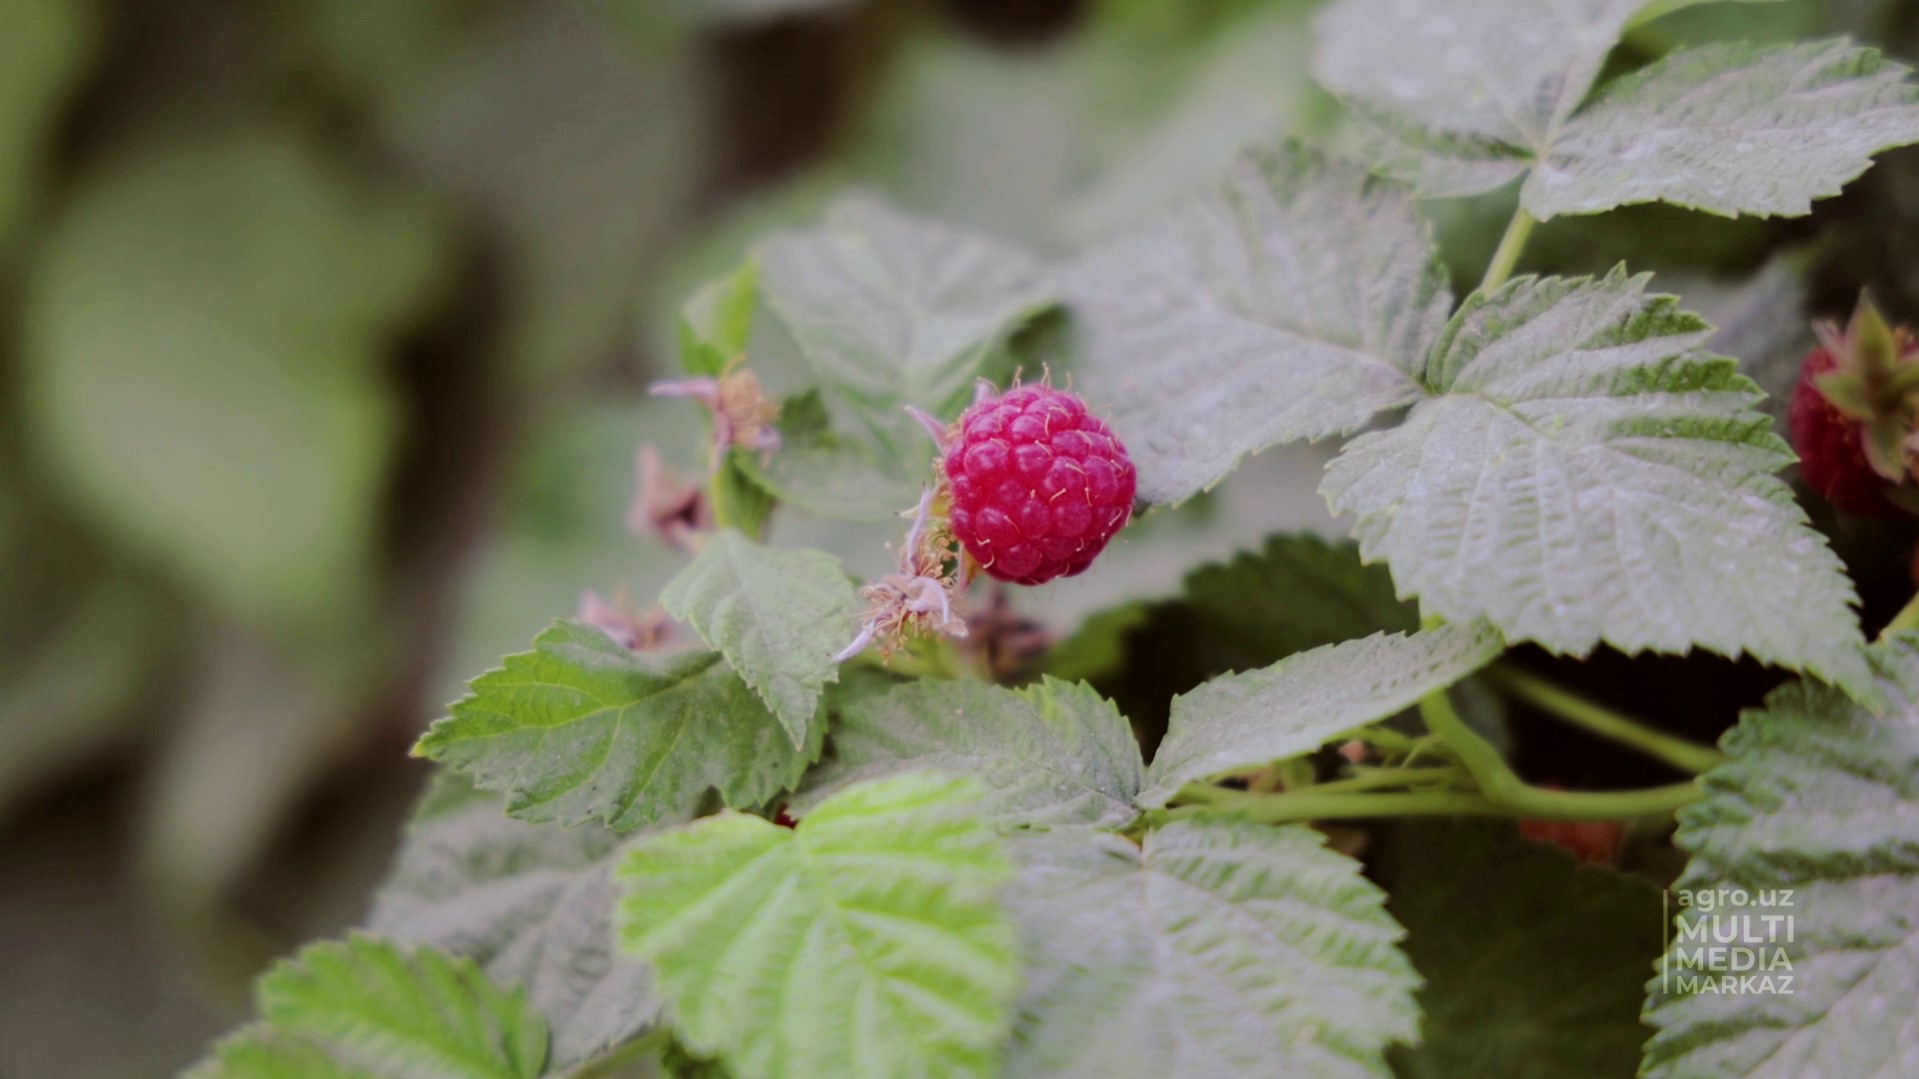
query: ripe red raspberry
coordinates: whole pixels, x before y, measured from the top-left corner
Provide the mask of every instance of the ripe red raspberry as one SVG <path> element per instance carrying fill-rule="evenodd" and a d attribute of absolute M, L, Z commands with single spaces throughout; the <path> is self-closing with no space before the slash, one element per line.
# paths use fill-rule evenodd
<path fill-rule="evenodd" d="M 962 416 L 942 464 L 951 489 L 950 527 L 968 554 L 993 578 L 1029 586 L 1084 571 L 1129 519 L 1136 488 L 1136 471 L 1123 445 L 1075 394 L 1044 386 L 1024 386 L 972 405 Z"/>
<path fill-rule="evenodd" d="M 1839 359 L 1825 347 L 1818 347 L 1806 358 L 1789 406 L 1788 421 L 1793 445 L 1799 456 L 1801 475 L 1812 489 L 1844 513 L 1863 516 L 1890 516 L 1899 511 L 1884 495 L 1889 482 L 1875 471 L 1866 455 L 1862 441 L 1862 422 L 1841 412 L 1814 384 L 1815 379 L 1839 367 Z"/>

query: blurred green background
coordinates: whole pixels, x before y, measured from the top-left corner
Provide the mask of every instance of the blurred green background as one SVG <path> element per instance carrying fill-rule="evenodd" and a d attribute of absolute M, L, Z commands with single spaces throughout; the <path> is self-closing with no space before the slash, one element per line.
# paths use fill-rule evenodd
<path fill-rule="evenodd" d="M 621 524 L 640 442 L 690 466 L 701 454 L 697 411 L 644 398 L 647 380 L 669 373 L 671 310 L 700 280 L 730 268 L 766 231 L 804 222 L 849 186 L 1058 255 L 1109 233 L 1206 185 L 1244 143 L 1289 134 L 1337 138 L 1338 113 L 1309 80 L 1311 2 L 1267 0 L 0 0 L 0 1077 L 169 1075 L 242 1013 L 250 975 L 295 943 L 357 921 L 425 769 L 404 751 L 461 685 L 594 590 L 649 600 L 679 562 Z M 1826 236 L 1815 304 L 1844 310 L 1860 279 L 1888 281 L 1891 305 L 1912 317 L 1919 264 L 1904 256 L 1919 209 L 1913 160 L 1897 158 L 1811 223 L 1728 222 L 1654 208 L 1542 228 L 1528 266 L 1591 271 L 1632 251 L 1637 267 L 1735 281 L 1782 247 Z M 1057 629 L 1118 600 L 1168 593 L 1185 569 L 1280 529 L 1322 525 L 1315 449 L 1264 456 L 1221 493 L 1146 520 L 1092 576 L 1027 599 Z M 1630 66 L 1689 39 L 1780 40 L 1843 29 L 1910 53 L 1913 4 L 1804 2 L 1703 7 L 1641 30 L 1616 59 Z M 1454 264 L 1475 277 L 1512 206 L 1509 193 L 1431 207 Z M 841 551 L 857 569 L 885 564 L 884 534 L 792 519 L 784 534 Z"/>

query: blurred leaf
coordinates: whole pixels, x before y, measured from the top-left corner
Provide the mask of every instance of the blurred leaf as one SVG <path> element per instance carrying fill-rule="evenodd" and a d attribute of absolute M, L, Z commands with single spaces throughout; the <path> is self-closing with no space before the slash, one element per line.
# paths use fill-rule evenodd
<path fill-rule="evenodd" d="M 769 303 L 793 333 L 832 398 L 848 406 L 873 435 L 883 453 L 901 461 L 925 460 L 932 452 L 925 434 L 901 409 L 912 404 L 942 419 L 958 415 L 985 363 L 1023 325 L 1057 301 L 1039 263 L 1028 254 L 994 240 L 907 215 L 869 196 L 850 196 L 839 201 L 819 227 L 773 238 L 762 250 L 763 281 Z"/>
<path fill-rule="evenodd" d="M 1407 929 L 1405 951 L 1426 983 L 1417 997 L 1424 1013 L 1421 1044 L 1392 1053 L 1396 1074 L 1405 1079 L 1499 1076 L 1503 1079 L 1598 1079 L 1632 1074 L 1649 1031 L 1638 1018 L 1646 975 L 1660 948 L 1661 903 L 1658 889 L 1642 878 L 1576 863 L 1563 850 L 1521 840 L 1508 822 L 1459 821 L 1441 824 L 1399 823 L 1390 830 L 1382 871 L 1389 894 L 1388 910 Z"/>
<path fill-rule="evenodd" d="M 690 51 L 635 48 L 605 15 L 572 0 L 540 0 L 503 8 L 422 63 L 396 86 L 383 114 L 382 129 L 400 158 L 462 200 L 496 235 L 503 247 L 507 353 L 516 371 L 533 378 L 560 373 L 612 353 L 629 326 L 626 316 L 642 280 L 685 215 L 698 171 L 699 81 Z"/>
<path fill-rule="evenodd" d="M 732 360 L 745 352 L 751 336 L 754 312 L 758 301 L 758 263 L 748 258 L 731 274 L 709 282 L 694 293 L 681 309 L 680 330 L 683 363 L 689 375 L 717 377 Z"/>
<path fill-rule="evenodd" d="M 778 499 L 819 517 L 866 521 L 892 520 L 916 504 L 919 488 L 884 465 L 879 457 L 862 443 L 846 440 L 831 432 L 828 411 L 816 390 L 783 402 L 779 423 L 780 447 L 764 465 L 756 455 L 742 455 L 738 462 L 746 475 Z"/>
<path fill-rule="evenodd" d="M 481 788 L 509 794 L 508 812 L 525 821 L 574 824 L 597 820 L 625 832 L 689 812 L 714 788 L 730 806 L 757 806 L 792 786 L 821 750 L 825 724 L 809 724 L 809 743 L 796 751 L 779 722 L 716 652 L 634 653 L 613 642 L 603 631 L 577 622 L 559 622 L 537 637 L 532 651 L 506 656 L 501 666 L 474 679 L 471 693 L 431 727 L 414 752 L 467 772 Z"/>
<path fill-rule="evenodd" d="M 315 943 L 261 977 L 256 991 L 263 1021 L 216 1045 L 212 1058 L 188 1074 L 194 1079 L 352 1079 L 403 1075 L 420 1079 L 538 1079 L 549 1049 L 546 1022 L 521 993 L 504 991 L 488 981 L 475 964 L 426 948 L 406 952 L 376 937 L 355 933 L 344 942 Z"/>
<path fill-rule="evenodd" d="M 615 895 L 608 871 L 620 854 L 620 837 L 602 827 L 523 823 L 506 816 L 502 798 L 480 791 L 460 774 L 445 769 L 437 774 L 409 823 L 392 872 L 375 897 L 367 928 L 401 943 L 429 945 L 478 962 L 495 982 L 522 987 L 552 1025 L 552 1070 L 567 1068 L 639 1033 L 656 1018 L 659 1008 L 647 967 L 617 952 L 611 921 Z"/>
<path fill-rule="evenodd" d="M 115 162 L 82 184 L 57 222 L 29 283 L 24 316 L 23 366 L 33 434 L 73 496 L 94 518 L 237 612 L 302 626 L 337 618 L 363 600 L 396 415 L 379 370 L 390 332 L 429 298 L 442 237 L 418 206 L 364 187 L 288 132 L 252 129 L 175 142 Z"/>
<path fill-rule="evenodd" d="M 92 49 L 95 18 L 91 4 L 73 0 L 0 0 L 0 113 L 0 265 L 9 262 L 14 238 L 26 220 L 39 182 L 43 147 L 58 117 L 58 109 L 84 72 L 83 65 Z"/>

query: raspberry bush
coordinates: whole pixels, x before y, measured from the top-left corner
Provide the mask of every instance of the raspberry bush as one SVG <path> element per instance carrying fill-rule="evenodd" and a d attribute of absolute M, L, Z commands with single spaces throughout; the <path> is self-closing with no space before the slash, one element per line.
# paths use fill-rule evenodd
<path fill-rule="evenodd" d="M 1206 193 L 1073 248 L 1042 254 L 860 194 L 840 199 L 817 225 L 770 235 L 737 270 L 694 294 L 676 331 L 686 373 L 656 389 L 708 418 L 704 476 L 686 481 L 647 455 L 630 523 L 685 562 L 652 610 L 596 597 L 473 683 L 414 750 L 439 766 L 363 930 L 290 957 L 259 982 L 259 1019 L 215 1046 L 197 1076 L 839 1076 L 1906 1075 L 1919 1057 L 1919 635 L 1919 602 L 1867 592 L 1835 551 L 1861 546 L 1853 515 L 1882 513 L 1903 529 L 1916 396 L 1905 335 L 1864 305 L 1845 331 L 1828 326 L 1784 380 L 1754 355 L 1720 355 L 1751 335 L 1745 317 L 1717 328 L 1646 272 L 1600 263 L 1572 276 L 1516 272 L 1600 234 L 1581 221 L 1644 202 L 1726 217 L 1804 216 L 1893 147 L 1919 141 L 1919 91 L 1904 69 L 1849 41 L 1675 46 L 1660 28 L 1686 0 L 1333 0 L 1313 18 L 1313 74 L 1340 108 L 1300 138 L 1248 148 Z M 1323 441 L 1325 527 L 1192 572 L 1179 594 L 1139 596 L 1119 586 L 1137 552 L 1180 553 L 1245 460 L 1281 444 Z M 1793 905 L 1794 929 L 1763 954 L 1798 992 L 1727 991 L 1694 951 L 1713 914 L 1684 896 L 1738 893 Z M 1507 224 L 1483 260 L 1450 245 L 1462 207 L 1494 208 Z M 1058 613 L 1066 589 L 1102 580 L 1128 600 L 1080 620 Z M 843 521 L 856 543 L 832 553 L 793 544 L 788 521 Z M 1737 294 L 1726 312 L 1780 306 Z M 1625 210 L 1617 236 L 1647 238 Z"/>

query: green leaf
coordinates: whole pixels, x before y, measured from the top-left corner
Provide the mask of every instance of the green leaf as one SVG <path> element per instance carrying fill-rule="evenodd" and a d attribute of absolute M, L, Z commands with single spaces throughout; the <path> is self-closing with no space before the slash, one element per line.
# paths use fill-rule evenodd
<path fill-rule="evenodd" d="M 1203 566 L 1186 577 L 1184 598 L 1204 624 L 1209 649 L 1224 670 L 1262 666 L 1298 652 L 1383 631 L 1414 631 L 1420 627 L 1416 609 L 1396 597 L 1390 573 L 1382 566 L 1364 564 L 1351 541 L 1334 542 L 1312 533 L 1289 533 L 1269 537 L 1260 552 L 1242 552 L 1228 562 Z"/>
<path fill-rule="evenodd" d="M 0 24 L 8 28 L 0 38 L 0 262 L 8 262 L 17 230 L 26 222 L 41 180 L 43 154 L 60 118 L 60 107 L 85 72 L 98 18 L 90 8 L 63 0 L 0 0 Z"/>
<path fill-rule="evenodd" d="M 1069 274 L 1068 289 L 1087 330 L 1085 352 L 1075 369 L 1084 396 L 1109 405 L 1111 421 L 1139 469 L 1139 497 L 1153 503 L 1178 502 L 1217 483 L 1245 456 L 1277 443 L 1350 433 L 1382 411 L 1417 399 L 1419 365 L 1444 321 L 1450 298 L 1426 228 L 1402 187 L 1291 147 L 1242 157 L 1217 195 L 1078 261 Z"/>
<path fill-rule="evenodd" d="M 1483 625 L 1444 626 L 1411 634 L 1381 634 L 1304 651 L 1259 671 L 1221 676 L 1173 700 L 1167 733 L 1154 758 L 1138 803 L 1149 808 L 1163 806 L 1187 783 L 1238 769 L 1249 768 L 1312 751 L 1340 734 L 1395 714 L 1431 692 L 1452 685 L 1491 661 L 1504 647 L 1499 634 Z"/>
<path fill-rule="evenodd" d="M 381 364 L 393 331 L 431 292 L 444 236 L 419 204 L 365 186 L 292 131 L 254 128 L 163 142 L 144 154 L 115 157 L 66 197 L 31 273 L 21 317 L 23 396 L 35 422 L 27 426 L 61 487 L 95 521 L 209 594 L 218 606 L 300 629 L 330 628 L 353 614 L 368 581 L 398 417 Z"/>
<path fill-rule="evenodd" d="M 1121 827 L 1138 815 L 1132 803 L 1144 770 L 1139 748 L 1125 719 L 1111 703 L 1087 686 L 1044 677 L 1040 683 L 1014 691 L 969 680 L 908 682 L 884 692 L 854 695 L 840 704 L 835 715 L 832 755 L 810 774 L 793 807 L 803 811 L 845 786 L 877 777 L 930 767 L 978 779 L 989 792 L 980 810 L 984 817 L 1012 827 L 1081 824 Z"/>
<path fill-rule="evenodd" d="M 1797 216 L 1809 213 L 1811 200 L 1838 194 L 1843 184 L 1865 171 L 1877 151 L 1919 141 L 1919 88 L 1906 81 L 1907 69 L 1840 39 L 1763 49 L 1747 44 L 1727 44 L 1680 51 L 1610 84 L 1553 136 L 1549 149 L 1522 191 L 1522 207 L 1541 220 L 1560 214 L 1595 213 L 1626 204 L 1661 201 L 1727 216 L 1742 214 Z"/>
<path fill-rule="evenodd" d="M 631 653 L 591 626 L 560 621 L 536 638 L 534 651 L 506 657 L 502 667 L 474 679 L 471 694 L 431 727 L 414 751 L 467 773 L 480 788 L 508 794 L 507 812 L 524 820 L 570 824 L 599 819 L 620 832 L 688 814 L 710 788 L 734 806 L 758 806 L 794 784 L 822 747 L 823 724 L 812 724 L 810 745 L 796 752 L 779 722 L 717 653 Z"/>
<path fill-rule="evenodd" d="M 1270 827 L 1232 818 L 1204 817 L 1172 823 L 1146 836 L 1142 846 L 1087 829 L 1038 834 L 1016 844 L 1024 869 L 1006 897 L 1029 957 L 1028 979 L 1006 1073 L 1014 1077 L 1200 1076 L 1275 1075 L 1306 1077 L 1385 1076 L 1385 1046 L 1415 1037 L 1418 1014 L 1411 996 L 1419 980 L 1395 944 L 1404 934 L 1382 908 L 1383 896 L 1352 859 L 1325 849 L 1323 834 L 1303 826 Z"/>
<path fill-rule="evenodd" d="M 891 777 L 847 789 L 822 804 L 793 831 L 738 813 L 724 813 L 639 842 L 618 875 L 625 892 L 619 913 L 625 947 L 654 964 L 683 1042 L 697 1054 L 718 1054 L 741 1079 L 787 1076 L 883 1077 L 903 1075 L 984 1076 L 993 1074 L 1019 981 L 1012 930 L 996 899 L 1011 869 L 992 829 L 972 813 L 977 789 L 969 782 L 922 773 Z"/>
<path fill-rule="evenodd" d="M 745 352 L 750 339 L 759 286 L 758 262 L 748 258 L 732 273 L 707 283 L 698 289 L 682 308 L 679 332 L 682 346 L 682 360 L 689 374 L 712 377 L 720 375 L 731 361 Z"/>
<path fill-rule="evenodd" d="M 931 455 L 925 435 L 901 409 L 912 404 L 938 417 L 954 417 L 967 400 L 984 363 L 1023 325 L 1057 301 L 1036 259 L 997 241 L 910 217 L 869 196 L 843 198 L 816 229 L 778 236 L 765 245 L 761 258 L 764 286 L 770 305 L 788 327 L 830 394 L 844 402 L 877 437 L 884 452 L 917 461 Z"/>
<path fill-rule="evenodd" d="M 1499 1076 L 1505 1079 L 1597 1079 L 1633 1074 L 1648 1031 L 1638 1018 L 1645 976 L 1660 948 L 1661 895 L 1643 878 L 1578 864 L 1557 848 L 1521 840 L 1508 822 L 1460 822 L 1398 825 L 1391 829 L 1374 862 L 1390 894 L 1388 909 L 1406 929 L 1405 951 L 1426 983 L 1419 994 L 1423 1036 L 1417 1047 L 1394 1050 L 1395 1073 L 1404 1079 Z"/>
<path fill-rule="evenodd" d="M 474 963 L 425 948 L 408 951 L 366 934 L 352 934 L 343 942 L 325 942 L 309 946 L 264 974 L 255 989 L 263 1022 L 216 1046 L 213 1058 L 191 1073 L 200 1079 L 271 1077 L 334 1079 L 403 1075 L 413 1079 L 537 1079 L 548 1055 L 546 1022 L 519 992 L 508 992 L 491 983 Z"/>
<path fill-rule="evenodd" d="M 1747 712 L 1722 743 L 1728 761 L 1702 777 L 1706 797 L 1680 811 L 1677 843 L 1693 855 L 1676 886 L 1675 905 L 1689 892 L 1726 895 L 1742 889 L 1748 903 L 1681 909 L 1672 950 L 1648 989 L 1647 1019 L 1660 1030 L 1648 1044 L 1642 1074 L 1658 1079 L 1727 1076 L 1780 1079 L 1817 1075 L 1887 1077 L 1910 1075 L 1919 1044 L 1919 890 L 1919 638 L 1907 634 L 1868 653 L 1889 706 L 1878 717 L 1830 689 L 1803 682 L 1786 685 L 1768 697 L 1764 710 Z M 1687 984 L 1689 975 L 1717 983 L 1729 960 L 1704 970 L 1681 966 L 1681 951 L 1696 959 L 1701 942 L 1682 939 L 1688 930 L 1710 934 L 1742 929 L 1760 940 L 1754 952 L 1790 963 L 1763 973 L 1793 974 L 1792 993 L 1715 992 Z"/>
<path fill-rule="evenodd" d="M 779 450 L 763 465 L 756 455 L 742 454 L 735 457 L 746 476 L 780 500 L 821 518 L 852 520 L 891 520 L 916 504 L 920 489 L 861 443 L 843 440 L 830 429 L 830 417 L 817 390 L 784 401 L 778 426 L 781 442 Z"/>
<path fill-rule="evenodd" d="M 659 600 L 669 614 L 690 624 L 755 691 L 782 723 L 796 750 L 818 740 L 819 732 L 811 729 L 825 684 L 838 679 L 838 666 L 832 657 L 851 639 L 859 598 L 837 558 L 818 551 L 777 549 L 760 545 L 731 529 L 723 529 L 709 539 L 691 564 L 666 587 Z"/>
<path fill-rule="evenodd" d="M 1555 652 L 1585 655 L 1602 641 L 1627 652 L 1707 650 L 1733 657 L 1744 653 L 1869 693 L 1851 583 L 1775 473 L 1793 459 L 1764 416 L 1751 410 L 1759 393 L 1727 360 L 1697 351 L 1710 329 L 1667 297 L 1644 295 L 1645 279 L 1616 270 L 1601 280 L 1518 279 L 1491 296 L 1475 295 L 1454 315 L 1435 351 L 1426 376 L 1435 395 L 1417 404 L 1399 427 L 1356 437 L 1330 466 L 1321 490 L 1336 513 L 1352 514 L 1364 557 L 1388 562 L 1402 594 L 1419 596 L 1423 611 L 1457 624 L 1487 617 L 1511 641 L 1532 640 Z"/>
<path fill-rule="evenodd" d="M 634 1036 L 653 1022 L 661 1008 L 647 967 L 617 952 L 612 923 L 615 892 L 609 872 L 621 852 L 620 837 L 601 827 L 525 823 L 506 817 L 500 797 L 479 790 L 457 772 L 439 772 L 408 824 L 395 865 L 374 899 L 368 929 L 403 944 L 432 946 L 481 964 L 493 982 L 522 988 L 553 1025 L 550 1069 L 568 1068 Z"/>

